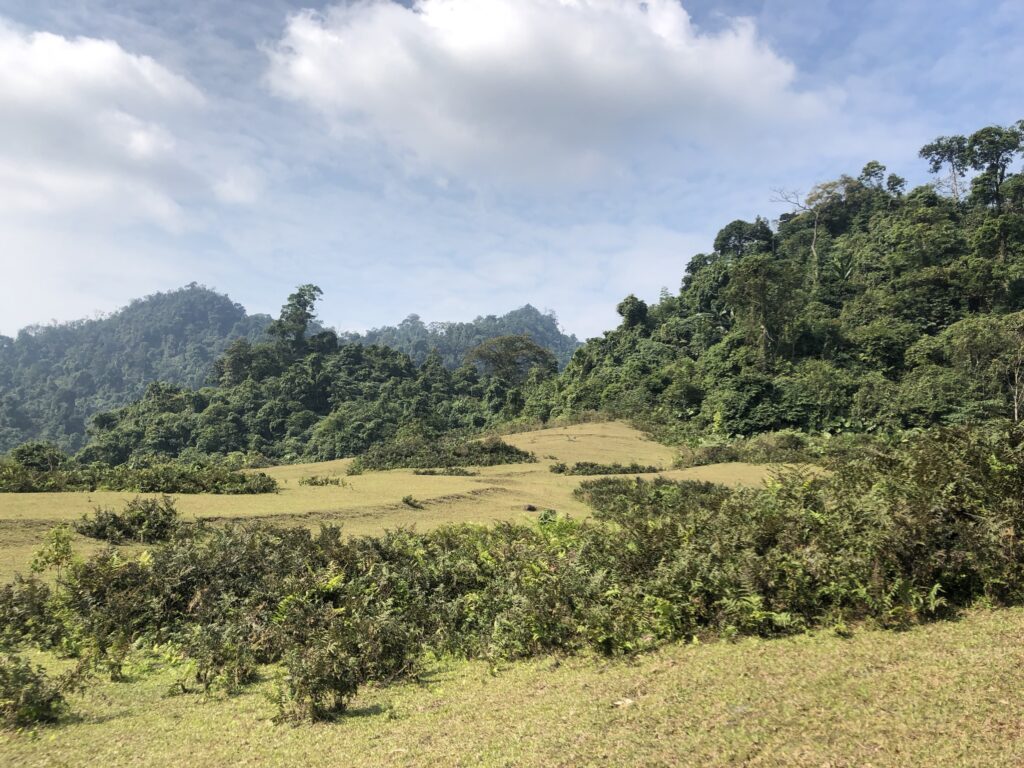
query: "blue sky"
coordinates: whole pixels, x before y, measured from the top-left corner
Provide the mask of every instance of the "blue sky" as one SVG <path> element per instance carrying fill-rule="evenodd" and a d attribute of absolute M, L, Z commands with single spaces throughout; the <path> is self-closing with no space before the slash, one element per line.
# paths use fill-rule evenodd
<path fill-rule="evenodd" d="M 0 334 L 32 323 L 73 319 L 115 309 L 135 297 L 197 281 L 226 292 L 251 310 L 275 313 L 294 285 L 312 281 L 323 287 L 322 321 L 345 330 L 396 323 L 413 311 L 427 320 L 462 320 L 530 303 L 556 311 L 567 330 L 589 337 L 615 324 L 614 305 L 630 291 L 653 300 L 663 286 L 676 291 L 688 257 L 709 247 L 716 231 L 732 219 L 779 215 L 773 188 L 801 191 L 876 159 L 917 184 L 928 180 L 916 149 L 934 137 L 1024 118 L 1024 2 L 769 0 L 438 0 L 323 3 L 125 0 L 0 0 Z"/>

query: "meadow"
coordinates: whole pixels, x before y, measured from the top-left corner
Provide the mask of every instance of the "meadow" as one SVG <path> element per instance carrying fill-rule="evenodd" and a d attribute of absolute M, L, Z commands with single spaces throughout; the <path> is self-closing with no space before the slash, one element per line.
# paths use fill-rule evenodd
<path fill-rule="evenodd" d="M 219 766 L 566 766 L 609 765 L 662 766 L 875 766 L 1020 766 L 1024 760 L 1024 645 L 1024 610 L 975 611 L 959 621 L 930 624 L 905 632 L 866 631 L 845 639 L 828 632 L 790 638 L 671 646 L 629 662 L 584 657 L 517 662 L 494 669 L 484 662 L 437 663 L 419 682 L 367 688 L 356 696 L 347 715 L 337 722 L 284 726 L 273 723 L 271 671 L 260 684 L 237 696 L 172 695 L 174 671 L 138 667 L 124 683 L 99 682 L 71 701 L 75 711 L 63 724 L 42 728 L 36 734 L 0 732 L 0 765 L 32 767 L 105 765 L 113 768 L 160 765 Z"/>
<path fill-rule="evenodd" d="M 182 693 L 180 668 L 157 648 L 131 654 L 117 682 L 97 676 L 83 692 L 69 696 L 72 711 L 57 724 L 0 733 L 0 765 L 36 766 L 247 765 L 461 765 L 510 766 L 647 765 L 855 766 L 950 765 L 1014 766 L 1024 761 L 1024 648 L 1024 610 L 973 608 L 951 621 L 937 621 L 897 632 L 855 626 L 814 629 L 774 640 L 738 636 L 734 641 L 670 643 L 655 651 L 622 658 L 551 653 L 520 661 L 427 658 L 411 679 L 362 685 L 341 716 L 326 722 L 275 723 L 278 665 L 259 666 L 256 682 L 236 692 Z M 429 529 L 448 522 L 521 521 L 550 509 L 584 518 L 593 512 L 572 494 L 582 479 L 550 472 L 554 462 L 636 463 L 664 467 L 668 479 L 699 479 L 737 486 L 761 486 L 772 468 L 738 463 L 670 470 L 676 453 L 621 423 L 607 421 L 512 435 L 506 440 L 537 455 L 539 463 L 475 469 L 472 476 L 426 476 L 403 470 L 347 475 L 348 461 L 278 467 L 267 470 L 281 483 L 281 493 L 246 497 L 180 496 L 177 501 L 186 519 L 259 519 L 279 524 L 317 528 L 323 523 L 341 523 L 346 534 L 375 534 L 401 525 Z M 73 520 L 97 504 L 117 505 L 132 494 L 9 494 L 0 498 L 5 579 L 21 570 L 53 524 Z M 71 662 L 33 651 L 29 657 L 57 673 Z M 307 486 L 298 481 L 313 476 L 339 479 L 340 485 Z M 401 501 L 411 495 L 422 508 Z"/>
<path fill-rule="evenodd" d="M 389 528 L 413 526 L 423 531 L 447 523 L 522 520 L 548 508 L 577 517 L 586 517 L 591 510 L 572 495 L 580 479 L 551 473 L 548 466 L 556 462 L 633 462 L 667 468 L 662 474 L 667 478 L 704 480 L 731 485 L 759 485 L 769 470 L 752 464 L 732 463 L 672 471 L 675 450 L 645 438 L 640 432 L 621 422 L 598 422 L 508 435 L 505 441 L 537 455 L 538 463 L 476 468 L 471 476 L 423 476 L 406 469 L 346 475 L 351 459 L 311 464 L 284 465 L 263 470 L 279 482 L 279 493 L 239 496 L 200 494 L 175 496 L 184 521 L 258 519 L 282 525 L 301 525 L 316 529 L 322 524 L 341 525 L 349 535 L 377 534 Z M 17 571 L 25 572 L 32 555 L 54 525 L 79 519 L 99 506 L 119 508 L 136 493 L 96 492 L 0 494 L 0 583 L 9 581 Z M 340 479 L 341 485 L 310 486 L 299 484 L 302 479 L 314 476 Z M 75 548 L 84 553 L 100 548 L 95 541 L 76 535 Z M 413 508 L 401 500 L 410 494 L 422 507 Z"/>

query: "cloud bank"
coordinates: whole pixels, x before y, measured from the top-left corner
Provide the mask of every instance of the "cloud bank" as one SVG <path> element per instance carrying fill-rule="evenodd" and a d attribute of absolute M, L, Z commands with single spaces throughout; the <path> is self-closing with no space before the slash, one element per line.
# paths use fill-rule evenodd
<path fill-rule="evenodd" d="M 472 178 L 586 178 L 634 163 L 648 150 L 723 148 L 737 141 L 756 141 L 770 127 L 773 131 L 820 119 L 832 108 L 832 95 L 800 91 L 794 66 L 762 43 L 751 20 L 732 20 L 716 32 L 701 32 L 676 0 L 417 0 L 410 8 L 389 0 L 359 0 L 320 12 L 305 11 L 290 17 L 282 37 L 269 50 L 271 63 L 267 81 L 273 92 L 322 114 L 341 138 L 379 141 L 417 167 Z"/>
<path fill-rule="evenodd" d="M 0 19 L 0 140 L 0 201 L 7 213 L 44 214 L 114 206 L 126 216 L 136 215 L 169 228 L 180 226 L 182 213 L 173 193 L 188 171 L 182 167 L 175 125 L 183 114 L 202 109 L 205 99 L 192 83 L 146 56 L 131 54 L 112 41 L 89 38 L 69 38 L 44 32 L 23 32 Z"/>

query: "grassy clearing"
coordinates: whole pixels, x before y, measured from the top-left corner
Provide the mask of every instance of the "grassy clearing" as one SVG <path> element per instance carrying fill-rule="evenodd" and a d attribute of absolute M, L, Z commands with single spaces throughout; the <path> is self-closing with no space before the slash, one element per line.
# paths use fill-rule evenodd
<path fill-rule="evenodd" d="M 413 525 L 422 530 L 453 522 L 488 522 L 523 519 L 527 505 L 586 517 L 590 510 L 571 496 L 581 478 L 553 475 L 548 468 L 554 462 L 636 463 L 670 467 L 675 455 L 672 449 L 651 441 L 632 428 L 619 422 L 604 422 L 508 435 L 505 441 L 537 455 L 538 463 L 479 468 L 475 476 L 423 476 L 406 469 L 345 476 L 351 460 L 277 467 L 264 470 L 281 484 L 281 493 L 252 496 L 178 495 L 176 505 L 185 521 L 199 518 L 228 519 L 264 519 L 278 523 L 316 527 L 323 523 L 343 524 L 345 531 L 354 535 L 379 533 L 386 529 Z M 135 494 L 123 492 L 0 494 L 0 582 L 6 582 L 19 570 L 23 571 L 50 528 L 57 523 L 74 520 L 100 506 L 119 508 Z M 664 477 L 700 479 L 735 485 L 758 485 L 767 476 L 767 468 L 758 465 L 734 463 L 663 472 Z M 345 486 L 299 486 L 299 480 L 313 475 L 344 478 Z M 96 551 L 99 544 L 79 536 L 74 546 L 82 552 Z M 401 501 L 409 494 L 423 504 L 421 509 L 412 508 Z"/>
<path fill-rule="evenodd" d="M 854 766 L 1017 766 L 1024 763 L 1024 648 L 1024 610 L 976 611 L 960 621 L 934 624 L 903 633 L 862 632 L 847 640 L 830 633 L 780 640 L 669 647 L 631 663 L 581 658 L 558 661 L 551 658 L 509 665 L 493 675 L 485 663 L 440 664 L 419 683 L 364 690 L 357 696 L 351 713 L 337 722 L 296 727 L 272 725 L 272 669 L 257 689 L 235 697 L 166 696 L 176 676 L 171 670 L 141 675 L 131 683 L 100 683 L 72 701 L 77 718 L 37 734 L 0 734 L 0 764 L 25 766 L 256 765 L 297 766 L 459 765 L 508 766 L 647 765 Z"/>

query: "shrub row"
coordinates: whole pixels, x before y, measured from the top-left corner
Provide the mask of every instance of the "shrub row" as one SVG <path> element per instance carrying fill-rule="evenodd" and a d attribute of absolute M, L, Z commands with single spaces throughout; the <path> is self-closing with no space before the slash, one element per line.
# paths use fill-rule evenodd
<path fill-rule="evenodd" d="M 168 462 L 139 467 L 125 465 L 113 466 L 98 463 L 83 466 L 69 465 L 53 469 L 43 469 L 26 466 L 10 459 L 0 459 L 0 492 L 22 493 L 107 490 L 143 493 L 216 494 L 254 494 L 276 492 L 278 488 L 277 482 L 264 472 L 242 472 L 220 464 L 188 464 L 180 462 Z"/>
<path fill-rule="evenodd" d="M 628 465 L 618 463 L 604 464 L 592 462 L 578 462 L 570 466 L 560 461 L 549 468 L 552 473 L 577 476 L 613 475 L 632 474 L 643 474 L 660 472 L 661 468 L 651 465 L 641 465 L 635 462 Z"/>
<path fill-rule="evenodd" d="M 536 457 L 532 453 L 519 449 L 495 437 L 478 440 L 460 440 L 449 438 L 432 438 L 418 435 L 376 444 L 365 453 L 355 459 L 349 470 L 353 474 L 368 470 L 383 470 L 401 468 L 447 468 L 536 462 Z"/>

